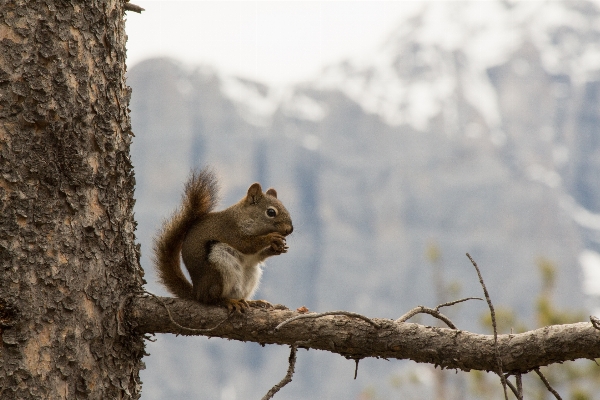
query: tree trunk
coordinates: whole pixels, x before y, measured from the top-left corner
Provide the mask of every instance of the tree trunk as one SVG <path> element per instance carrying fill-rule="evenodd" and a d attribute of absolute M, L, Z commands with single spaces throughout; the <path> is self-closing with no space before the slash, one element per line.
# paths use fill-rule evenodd
<path fill-rule="evenodd" d="M 125 37 L 122 0 L 88 1 L 63 0 L 3 1 L 0 11 L 0 230 L 0 398 L 89 399 L 138 398 L 140 394 L 139 370 L 144 349 L 141 335 L 124 335 L 117 318 L 130 294 L 139 290 L 143 281 L 134 234 L 133 203 L 134 177 L 129 155 L 129 147 L 132 135 L 128 110 L 130 91 L 125 82 Z"/>

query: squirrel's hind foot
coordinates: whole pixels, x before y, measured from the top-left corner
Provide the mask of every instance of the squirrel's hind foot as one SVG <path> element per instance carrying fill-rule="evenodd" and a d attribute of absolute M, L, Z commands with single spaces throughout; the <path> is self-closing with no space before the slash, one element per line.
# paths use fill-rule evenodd
<path fill-rule="evenodd" d="M 272 309 L 276 307 L 269 302 L 265 300 L 256 300 L 234 299 L 225 299 L 222 301 L 222 305 L 226 306 L 229 312 L 243 313 L 250 308 Z"/>
<path fill-rule="evenodd" d="M 273 304 L 265 300 L 249 300 L 251 301 L 247 301 L 247 303 L 250 307 L 266 309 L 270 309 L 274 308 Z"/>
<path fill-rule="evenodd" d="M 227 308 L 230 313 L 235 312 L 240 313 L 244 313 L 250 306 L 246 300 L 244 299 L 224 299 L 222 302 L 223 305 L 227 307 Z"/>

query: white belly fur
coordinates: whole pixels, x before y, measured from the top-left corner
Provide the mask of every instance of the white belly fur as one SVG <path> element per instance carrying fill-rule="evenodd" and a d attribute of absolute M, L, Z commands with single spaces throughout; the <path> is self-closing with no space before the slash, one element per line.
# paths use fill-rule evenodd
<path fill-rule="evenodd" d="M 208 259 L 220 272 L 223 278 L 223 290 L 222 297 L 234 299 L 248 299 L 252 297 L 258 287 L 262 272 L 262 261 L 257 254 L 253 254 L 247 255 L 240 252 L 228 245 L 223 243 L 216 243 L 211 249 Z"/>

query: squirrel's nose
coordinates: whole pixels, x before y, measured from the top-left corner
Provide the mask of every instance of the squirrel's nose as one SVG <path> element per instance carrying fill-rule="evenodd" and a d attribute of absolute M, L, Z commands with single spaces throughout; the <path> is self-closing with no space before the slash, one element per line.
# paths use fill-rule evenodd
<path fill-rule="evenodd" d="M 288 235 L 292 233 L 293 231 L 293 226 L 291 225 L 290 224 L 288 228 L 287 226 L 286 233 L 286 235 Z"/>

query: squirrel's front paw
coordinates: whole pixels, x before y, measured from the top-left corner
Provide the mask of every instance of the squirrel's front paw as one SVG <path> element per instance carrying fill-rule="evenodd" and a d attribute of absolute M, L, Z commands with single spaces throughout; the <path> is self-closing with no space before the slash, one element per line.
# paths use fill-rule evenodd
<path fill-rule="evenodd" d="M 276 232 L 270 234 L 271 240 L 270 248 L 274 254 L 279 254 L 287 252 L 288 247 L 286 244 L 286 240 L 284 236 Z"/>

